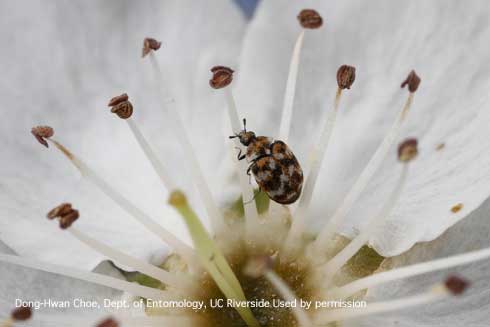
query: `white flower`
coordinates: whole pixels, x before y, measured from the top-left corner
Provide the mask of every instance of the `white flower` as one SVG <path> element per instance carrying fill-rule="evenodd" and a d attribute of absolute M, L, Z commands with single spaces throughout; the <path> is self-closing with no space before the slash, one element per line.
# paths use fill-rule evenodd
<path fill-rule="evenodd" d="M 85 290 L 87 297 L 121 299 L 121 293 L 110 292 L 105 288 L 90 290 L 92 282 L 149 299 L 179 300 L 183 298 L 212 301 L 221 296 L 238 301 L 279 297 L 285 300 L 339 300 L 353 295 L 371 301 L 368 308 L 356 310 L 256 309 L 238 308 L 183 315 L 192 325 L 246 322 L 248 326 L 273 325 L 296 319 L 302 326 L 323 325 L 336 321 L 366 326 L 391 322 L 375 314 L 439 301 L 437 312 L 447 312 L 449 296 L 461 294 L 467 283 L 456 276 L 443 283 L 447 272 L 431 281 L 403 282 L 404 278 L 486 259 L 490 254 L 476 236 L 471 248 L 462 249 L 461 235 L 481 225 L 481 218 L 488 210 L 483 205 L 468 222 L 463 221 L 438 238 L 448 228 L 479 207 L 489 195 L 490 157 L 485 155 L 488 78 L 483 63 L 490 50 L 482 41 L 490 32 L 482 17 L 490 7 L 482 1 L 479 8 L 456 2 L 445 3 L 445 8 L 423 2 L 385 1 L 373 5 L 346 1 L 341 4 L 264 1 L 246 32 L 244 19 L 232 3 L 223 1 L 211 7 L 204 3 L 171 1 L 162 3 L 102 2 L 81 5 L 33 2 L 26 6 L 6 2 L 3 17 L 8 26 L 22 26 L 14 39 L 9 39 L 13 50 L 6 60 L 14 61 L 2 77 L 6 111 L 1 132 L 7 142 L 8 164 L 2 167 L 2 239 L 22 256 L 0 254 L 2 277 L 20 282 L 38 274 L 14 268 L 13 264 L 85 280 L 69 291 Z M 305 171 L 302 198 L 288 210 L 275 203 L 259 218 L 246 173 L 247 163 L 240 161 L 238 174 L 230 175 L 229 151 L 232 145 L 225 135 L 236 134 L 235 145 L 247 143 L 239 137 L 239 112 L 248 118 L 249 128 L 264 135 L 277 135 L 293 148 Z M 161 281 L 158 287 L 143 286 L 115 277 L 74 269 L 69 266 L 94 268 L 103 256 Z M 72 201 L 84 217 L 62 234 L 40 218 L 43 213 L 62 201 Z M 236 87 L 218 91 L 208 88 L 209 67 L 226 64 L 238 68 Z M 57 133 L 48 143 L 64 155 L 53 158 L 51 151 L 40 152 L 25 131 L 37 123 L 53 125 Z M 137 114 L 124 122 L 109 114 L 106 106 L 108 98 L 127 91 Z M 148 308 L 142 321 L 128 319 L 126 309 L 115 312 L 116 318 L 129 324 L 183 323 L 177 318 L 165 316 L 166 310 Z M 313 31 L 303 29 L 294 20 L 304 6 L 316 8 L 325 19 L 323 28 Z M 135 50 L 148 35 L 163 41 L 161 50 L 140 61 Z M 243 195 L 244 221 L 240 220 L 234 209 L 224 214 L 215 203 L 238 198 L 238 184 Z M 395 156 L 395 145 L 408 136 L 418 137 L 421 155 L 412 163 L 418 141 L 409 139 L 411 155 L 408 160 Z M 464 310 L 446 319 L 446 325 L 488 321 L 486 314 L 468 317 Z M 32 281 L 25 290 L 9 283 L 2 299 L 7 304 L 33 290 Z M 420 90 L 412 78 L 407 90 L 399 91 L 399 85 L 413 68 L 423 78 Z M 403 325 L 439 322 L 422 315 L 402 316 L 398 319 Z M 147 263 L 168 256 L 162 240 L 181 258 L 170 257 L 158 268 Z M 191 236 L 194 248 L 181 241 L 184 229 L 173 209 L 180 214 Z M 39 272 L 38 281 L 42 287 L 52 284 L 52 274 Z M 476 293 L 457 302 L 467 308 L 482 297 Z M 208 217 L 214 237 L 202 226 L 198 216 Z M 107 308 L 86 314 L 92 324 Z M 348 64 L 346 76 L 334 78 L 340 65 Z M 232 128 L 221 112 L 225 97 Z M 82 175 L 81 180 L 66 166 L 67 158 Z M 380 284 L 402 280 L 388 292 Z M 372 245 L 382 256 L 394 256 L 379 265 L 383 258 L 365 246 Z M 33 298 L 54 295 L 48 291 L 33 292 Z M 475 19 L 455 24 L 462 13 Z M 463 252 L 468 254 L 434 261 L 430 260 Z M 394 268 L 420 261 L 429 262 L 400 269 Z M 477 280 L 472 269 L 463 274 Z M 489 270 L 486 264 L 475 264 L 478 269 Z M 61 293 L 60 297 L 73 298 L 71 293 Z M 241 65 L 236 62 L 241 45 Z M 60 317 L 49 316 L 44 318 L 52 322 Z M 67 212 L 55 216 L 63 221 Z M 162 191 L 157 174 L 167 190 Z M 274 199 L 266 185 L 260 185 Z"/>

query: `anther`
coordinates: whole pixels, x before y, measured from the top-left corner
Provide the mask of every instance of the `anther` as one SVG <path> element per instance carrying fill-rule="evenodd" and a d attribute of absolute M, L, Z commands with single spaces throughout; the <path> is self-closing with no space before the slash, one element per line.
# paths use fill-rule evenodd
<path fill-rule="evenodd" d="M 11 319 L 14 321 L 25 321 L 31 318 L 32 316 L 32 311 L 31 307 L 27 306 L 23 306 L 23 307 L 16 308 L 16 309 L 12 311 L 11 315 Z"/>
<path fill-rule="evenodd" d="M 117 114 L 119 118 L 123 119 L 127 119 L 131 117 L 133 112 L 133 107 L 131 103 L 128 99 L 128 95 L 125 93 L 118 96 L 112 98 L 107 106 L 112 107 L 110 112 Z"/>
<path fill-rule="evenodd" d="M 53 219 L 67 214 L 72 211 L 72 207 L 70 203 L 63 203 L 61 204 L 50 211 L 48 212 L 47 217 L 49 219 Z"/>
<path fill-rule="evenodd" d="M 61 229 L 66 229 L 72 225 L 79 217 L 79 212 L 73 209 L 70 203 L 63 203 L 50 211 L 49 211 L 46 218 L 51 219 L 59 218 L 59 224 Z"/>
<path fill-rule="evenodd" d="M 178 207 L 185 206 L 187 205 L 187 201 L 186 197 L 182 191 L 176 190 L 171 193 L 168 202 L 173 206 Z"/>
<path fill-rule="evenodd" d="M 457 276 L 449 276 L 444 283 L 446 287 L 451 293 L 453 295 L 460 295 L 466 290 L 470 283 L 466 280 Z"/>
<path fill-rule="evenodd" d="M 111 99 L 108 104 L 109 107 L 112 107 L 117 105 L 123 102 L 129 101 L 128 100 L 129 98 L 127 94 L 125 93 L 124 93 L 120 95 L 112 98 Z"/>
<path fill-rule="evenodd" d="M 398 159 L 402 162 L 408 162 L 415 158 L 417 156 L 418 152 L 417 145 L 418 147 L 418 142 L 417 140 L 413 138 L 409 138 L 404 141 L 399 145 L 398 150 Z"/>
<path fill-rule="evenodd" d="M 104 320 L 103 321 L 96 325 L 96 327 L 118 327 L 119 325 L 119 323 L 115 320 L 112 318 L 108 318 Z"/>
<path fill-rule="evenodd" d="M 323 22 L 322 18 L 318 12 L 312 9 L 304 9 L 299 13 L 297 17 L 302 27 L 309 29 L 316 29 L 322 26 Z"/>
<path fill-rule="evenodd" d="M 48 147 L 48 142 L 47 144 L 46 138 L 51 138 L 54 134 L 54 129 L 48 126 L 36 126 L 31 129 L 31 132 L 33 136 L 37 139 L 37 141 L 46 147 Z"/>
<path fill-rule="evenodd" d="M 418 76 L 414 70 L 412 70 L 404 81 L 402 82 L 401 87 L 402 88 L 403 88 L 408 85 L 408 88 L 409 92 L 414 93 L 418 88 L 421 81 L 420 77 Z"/>
<path fill-rule="evenodd" d="M 347 65 L 344 65 L 340 66 L 337 72 L 337 81 L 339 89 L 350 89 L 355 80 L 356 74 L 355 76 L 356 71 L 355 67 Z"/>
<path fill-rule="evenodd" d="M 161 42 L 157 41 L 156 39 L 150 38 L 148 38 L 148 37 L 144 39 L 142 52 L 142 56 L 143 58 L 149 54 L 150 54 L 151 51 L 157 51 L 161 46 Z"/>
<path fill-rule="evenodd" d="M 231 83 L 233 79 L 233 75 L 234 71 L 231 69 L 227 67 L 223 66 L 216 66 L 211 69 L 211 71 L 213 75 L 209 82 L 211 87 L 215 89 L 218 89 L 223 88 L 227 86 Z"/>

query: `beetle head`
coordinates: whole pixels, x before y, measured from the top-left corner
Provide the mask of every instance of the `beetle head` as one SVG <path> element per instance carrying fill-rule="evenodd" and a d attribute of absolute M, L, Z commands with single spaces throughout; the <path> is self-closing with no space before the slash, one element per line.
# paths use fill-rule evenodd
<path fill-rule="evenodd" d="M 256 137 L 255 133 L 250 131 L 247 131 L 246 128 L 246 119 L 243 119 L 243 121 L 244 129 L 239 133 L 229 137 L 232 138 L 239 138 L 241 144 L 245 145 L 243 146 L 248 146 Z"/>

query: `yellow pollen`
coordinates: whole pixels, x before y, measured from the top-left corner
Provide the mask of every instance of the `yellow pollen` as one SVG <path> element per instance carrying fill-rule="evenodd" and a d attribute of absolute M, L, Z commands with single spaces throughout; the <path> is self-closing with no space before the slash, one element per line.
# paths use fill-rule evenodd
<path fill-rule="evenodd" d="M 455 205 L 451 208 L 451 212 L 455 213 L 459 212 L 463 207 L 463 204 L 461 203 Z"/>
<path fill-rule="evenodd" d="M 186 197 L 182 191 L 176 190 L 171 193 L 168 202 L 169 204 L 175 207 L 180 207 L 187 206 L 187 201 Z"/>

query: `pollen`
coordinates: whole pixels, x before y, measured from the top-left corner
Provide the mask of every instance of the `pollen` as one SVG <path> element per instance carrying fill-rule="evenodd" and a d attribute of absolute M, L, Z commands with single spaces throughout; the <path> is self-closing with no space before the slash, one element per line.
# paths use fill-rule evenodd
<path fill-rule="evenodd" d="M 157 51 L 161 46 L 161 42 L 160 42 L 153 38 L 147 38 L 149 37 L 145 38 L 143 42 L 142 57 L 145 57 L 153 51 Z"/>
<path fill-rule="evenodd" d="M 451 212 L 453 213 L 457 213 L 462 209 L 464 205 L 461 203 L 459 203 L 455 205 L 451 208 Z"/>
<path fill-rule="evenodd" d="M 257 264 L 263 268 L 263 265 L 269 266 L 270 262 L 267 256 L 251 257 L 247 253 L 251 250 L 244 247 L 234 249 L 227 257 L 231 266 L 242 286 L 246 296 L 247 302 L 251 307 L 252 312 L 261 326 L 276 327 L 295 327 L 299 326 L 290 308 L 278 306 L 282 301 L 280 295 L 270 282 L 264 276 L 250 275 L 251 262 L 256 273 Z M 203 318 L 194 327 L 246 327 L 247 325 L 238 315 L 232 305 L 227 305 L 227 299 L 209 276 L 205 275 L 200 284 L 203 296 L 199 300 L 208 304 L 208 308 L 198 314 Z M 274 265 L 273 271 L 284 280 L 300 299 L 311 301 L 315 299 L 317 291 L 314 285 L 312 268 L 307 262 L 300 262 L 296 264 L 284 263 Z M 225 301 L 223 308 L 210 308 L 209 303 L 215 303 L 220 300 Z"/>
<path fill-rule="evenodd" d="M 312 29 L 316 29 L 322 26 L 323 22 L 322 18 L 318 12 L 312 9 L 304 9 L 299 13 L 297 17 L 300 23 L 303 28 Z"/>

